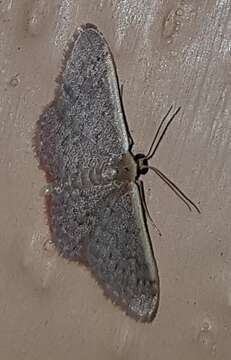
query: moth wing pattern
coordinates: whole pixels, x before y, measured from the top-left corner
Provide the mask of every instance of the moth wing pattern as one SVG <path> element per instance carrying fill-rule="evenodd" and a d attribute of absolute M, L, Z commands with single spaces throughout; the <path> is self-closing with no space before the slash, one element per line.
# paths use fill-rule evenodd
<path fill-rule="evenodd" d="M 90 242 L 88 243 L 87 254 L 88 263 L 95 277 L 104 289 L 105 293 L 111 297 L 115 303 L 121 306 L 128 314 L 141 321 L 150 321 L 155 317 L 159 302 L 159 282 L 158 271 L 153 252 L 150 239 L 145 220 L 139 192 L 137 184 L 131 182 L 126 184 L 122 184 L 119 189 L 115 190 L 115 194 L 112 193 L 102 207 L 98 208 L 96 214 L 96 221 Z"/>
<path fill-rule="evenodd" d="M 60 168 L 66 173 L 71 173 L 78 168 L 83 168 L 94 162 L 97 152 L 97 158 L 101 161 L 128 151 L 129 147 L 129 140 L 120 99 L 116 71 L 110 50 L 103 36 L 94 25 L 87 24 L 79 29 L 74 35 L 74 40 L 70 43 L 64 59 L 62 72 L 57 80 L 58 84 L 54 100 L 45 110 L 40 117 L 38 124 L 40 137 L 36 147 L 41 163 L 45 163 L 50 176 L 56 178 L 60 176 Z"/>
<path fill-rule="evenodd" d="M 35 150 L 41 166 L 45 171 L 52 188 L 51 193 L 46 196 L 49 221 L 52 238 L 60 254 L 71 260 L 77 260 L 86 264 L 106 293 L 110 297 L 128 313 L 141 321 L 152 321 L 157 309 L 159 300 L 159 278 L 137 185 L 131 182 L 119 183 L 103 183 L 100 174 L 103 164 L 109 164 L 130 151 L 131 141 L 127 129 L 120 98 L 117 76 L 112 56 L 106 41 L 94 25 L 87 24 L 81 27 L 75 34 L 67 50 L 54 99 L 44 110 L 37 123 L 35 142 Z"/>
<path fill-rule="evenodd" d="M 99 168 L 103 164 L 117 158 L 129 149 L 129 142 L 120 99 L 117 76 L 110 50 L 104 38 L 94 25 L 87 24 L 81 27 L 74 35 L 74 39 L 70 44 L 65 56 L 61 73 L 57 79 L 58 85 L 53 102 L 47 106 L 37 122 L 35 141 L 35 150 L 41 166 L 45 171 L 49 182 L 53 185 L 53 193 L 47 196 L 47 208 L 50 227 L 54 241 L 60 251 L 65 257 L 82 260 L 83 239 L 94 223 L 94 209 L 98 201 L 111 191 L 110 186 L 93 186 L 89 180 L 83 178 L 91 176 L 84 170 Z M 73 184 L 71 180 L 74 176 L 76 187 L 73 191 Z"/>

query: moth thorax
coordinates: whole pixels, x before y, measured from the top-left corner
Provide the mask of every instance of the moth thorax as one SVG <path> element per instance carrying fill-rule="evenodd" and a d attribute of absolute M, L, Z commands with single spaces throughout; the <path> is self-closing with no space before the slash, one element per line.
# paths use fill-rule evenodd
<path fill-rule="evenodd" d="M 116 165 L 116 169 L 117 173 L 115 179 L 120 182 L 126 182 L 135 181 L 135 180 L 137 176 L 137 167 L 133 157 L 131 154 L 131 153 L 128 152 L 122 155 L 122 156 Z"/>
<path fill-rule="evenodd" d="M 137 166 L 137 174 L 138 176 L 142 174 L 143 175 L 147 173 L 148 171 L 148 161 L 145 155 L 140 153 L 139 153 L 135 155 L 135 158 L 134 156 Z"/>

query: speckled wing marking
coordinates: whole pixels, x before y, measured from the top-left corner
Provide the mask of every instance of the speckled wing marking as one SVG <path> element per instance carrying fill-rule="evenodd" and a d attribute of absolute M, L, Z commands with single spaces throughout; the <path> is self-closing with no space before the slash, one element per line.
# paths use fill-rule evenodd
<path fill-rule="evenodd" d="M 38 150 L 41 161 L 48 165 L 48 173 L 54 177 L 60 176 L 60 170 L 66 174 L 93 163 L 97 154 L 97 159 L 106 159 L 117 156 L 129 150 L 129 141 L 123 116 L 118 89 L 116 74 L 109 48 L 101 34 L 95 27 L 84 26 L 74 36 L 74 40 L 69 46 L 63 66 L 63 70 L 58 80 L 59 85 L 57 90 L 55 99 L 47 108 L 39 119 L 40 139 Z"/>
<path fill-rule="evenodd" d="M 141 321 L 152 321 L 157 311 L 159 300 L 159 280 L 157 267 L 144 218 L 144 216 L 137 185 L 132 183 L 122 184 L 120 188 L 116 190 L 116 194 L 112 194 L 102 206 L 96 209 L 96 223 L 90 240 L 87 247 L 87 257 L 90 268 L 107 295 L 111 297 L 115 303 L 121 306 L 128 314 Z"/>
<path fill-rule="evenodd" d="M 159 283 L 156 264 L 154 259 L 137 186 L 135 183 L 106 181 L 102 174 L 102 167 L 121 158 L 122 154 L 129 152 L 129 138 L 120 100 L 117 77 L 111 53 L 107 44 L 101 33 L 92 25 L 84 25 L 77 31 L 65 57 L 56 92 L 54 101 L 48 105 L 38 120 L 36 132 L 36 152 L 41 166 L 45 171 L 53 190 L 47 197 L 47 207 L 52 238 L 61 255 L 67 258 L 85 263 L 90 269 L 107 294 L 127 312 L 136 318 L 145 321 L 150 321 L 154 316 L 158 306 Z"/>
<path fill-rule="evenodd" d="M 94 187 L 89 185 L 78 190 L 72 188 L 69 179 L 74 174 L 84 177 L 86 169 L 97 168 L 103 163 L 115 158 L 128 150 L 129 144 L 121 106 L 115 69 L 110 51 L 106 42 L 101 34 L 94 26 L 86 25 L 76 32 L 74 39 L 70 44 L 65 56 L 62 72 L 58 79 L 58 86 L 54 100 L 41 115 L 37 125 L 36 151 L 41 165 L 46 171 L 48 179 L 55 182 L 53 195 L 48 200 L 48 212 L 54 240 L 63 255 L 68 257 L 81 259 L 82 237 L 88 232 L 94 221 L 92 214 L 98 201 L 110 192 L 110 185 L 102 189 L 102 186 Z M 72 246 L 66 246 L 67 239 Z"/>

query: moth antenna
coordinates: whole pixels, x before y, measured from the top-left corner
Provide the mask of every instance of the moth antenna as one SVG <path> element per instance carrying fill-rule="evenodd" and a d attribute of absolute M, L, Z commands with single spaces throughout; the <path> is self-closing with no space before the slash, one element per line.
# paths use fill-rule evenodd
<path fill-rule="evenodd" d="M 192 210 L 191 206 L 189 205 L 190 203 L 199 214 L 201 213 L 201 212 L 199 208 L 189 197 L 184 194 L 182 190 L 180 190 L 178 186 L 172 181 L 162 172 L 158 169 L 154 167 L 150 166 L 148 166 L 148 168 L 155 172 L 171 189 L 179 198 L 183 201 L 190 211 Z"/>
<path fill-rule="evenodd" d="M 152 149 L 159 133 L 164 122 L 168 116 L 171 111 L 173 107 L 173 105 L 171 105 L 168 111 L 161 121 L 160 125 L 159 126 L 156 133 L 155 134 L 152 142 L 148 152 L 146 156 L 145 156 L 147 159 L 152 151 Z"/>
<path fill-rule="evenodd" d="M 161 232 L 153 220 L 151 216 L 148 208 L 147 205 L 145 197 L 144 186 L 142 181 L 138 180 L 136 182 L 138 186 L 139 191 L 141 198 L 141 202 L 143 206 L 145 213 L 147 217 L 150 221 L 155 230 L 160 235 L 158 236 L 162 236 Z"/>
<path fill-rule="evenodd" d="M 178 107 L 176 111 L 173 114 L 170 119 L 167 123 L 156 145 L 152 152 L 152 149 L 159 133 L 163 124 L 163 123 L 167 117 L 170 113 L 173 107 L 173 105 L 171 105 L 171 106 L 167 113 L 164 117 L 160 124 L 158 129 L 155 135 L 153 140 L 149 151 L 147 155 L 145 156 L 146 160 L 148 160 L 152 158 L 156 152 L 167 130 L 170 125 L 174 119 L 181 109 L 181 107 Z"/>

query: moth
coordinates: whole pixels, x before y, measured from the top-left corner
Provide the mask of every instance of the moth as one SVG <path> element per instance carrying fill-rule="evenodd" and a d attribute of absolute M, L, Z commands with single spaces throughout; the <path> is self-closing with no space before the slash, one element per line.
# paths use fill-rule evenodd
<path fill-rule="evenodd" d="M 104 37 L 94 25 L 87 24 L 80 27 L 75 34 L 66 52 L 54 99 L 44 110 L 37 122 L 35 140 L 35 150 L 40 166 L 45 172 L 51 190 L 46 196 L 47 211 L 52 239 L 58 251 L 64 258 L 84 264 L 89 268 L 106 295 L 129 315 L 138 320 L 148 322 L 153 320 L 158 309 L 160 289 L 158 270 L 147 225 L 148 212 L 145 201 L 143 187 L 140 175 L 145 174 L 151 167 L 185 202 L 190 201 L 163 173 L 148 164 L 148 160 L 154 155 L 165 132 L 180 108 L 173 114 L 161 134 L 161 127 L 171 111 L 172 107 L 162 121 L 147 155 L 131 153 L 133 143 L 128 129 L 122 104 L 116 69 L 111 51 Z"/>

